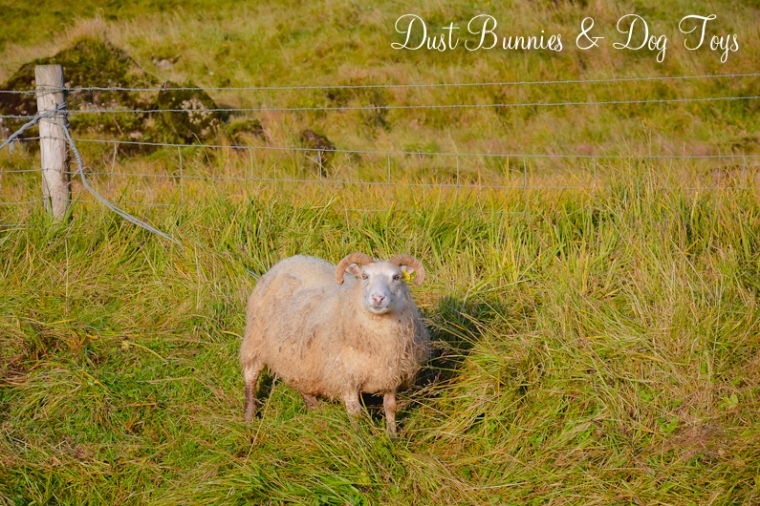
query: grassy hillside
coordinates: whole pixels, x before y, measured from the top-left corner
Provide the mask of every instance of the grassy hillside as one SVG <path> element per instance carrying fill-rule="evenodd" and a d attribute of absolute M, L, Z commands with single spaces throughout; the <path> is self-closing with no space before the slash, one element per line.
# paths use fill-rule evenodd
<path fill-rule="evenodd" d="M 226 2 L 172 8 L 169 2 L 163 14 L 150 9 L 152 3 L 136 3 L 131 9 L 103 6 L 99 18 L 87 19 L 70 10 L 70 25 L 46 23 L 45 11 L 37 11 L 41 26 L 60 29 L 42 45 L 35 38 L 35 31 L 27 30 L 0 53 L 0 80 L 8 77 L 22 64 L 36 57 L 51 56 L 83 34 L 103 37 L 124 50 L 150 75 L 178 83 L 190 81 L 207 88 L 291 85 L 333 85 L 534 81 L 756 72 L 760 51 L 759 9 L 740 3 L 674 2 L 666 6 L 645 2 L 615 3 L 601 2 L 581 3 L 541 1 L 476 6 L 468 2 L 425 2 L 416 8 L 397 2 L 363 5 L 347 1 L 299 3 L 236 3 L 233 9 Z M 736 151 L 758 152 L 758 117 L 756 101 L 597 106 L 322 112 L 248 114 L 260 120 L 272 145 L 295 145 L 301 130 L 308 127 L 326 135 L 341 149 L 367 149 L 515 153 L 719 154 Z M 423 88 L 296 90 L 271 92 L 211 91 L 219 104 L 232 107 L 278 107 L 428 105 L 601 101 L 755 95 L 760 83 L 759 78 L 597 84 Z M 393 31 L 397 17 L 412 10 L 428 21 L 431 34 L 441 34 L 441 26 L 454 22 L 465 32 L 468 20 L 482 12 L 497 18 L 499 35 L 562 35 L 564 51 L 467 51 L 462 47 L 448 52 L 393 50 L 390 44 L 404 39 Z M 737 34 L 740 47 L 721 64 L 719 51 L 687 51 L 677 23 L 684 15 L 718 14 L 707 35 Z M 626 39 L 614 29 L 619 17 L 634 11 L 648 20 L 650 33 L 669 37 L 666 58 L 659 64 L 653 51 L 615 50 L 611 44 Z M 605 37 L 606 44 L 586 52 L 574 47 L 583 17 L 595 18 L 593 35 Z"/>
<path fill-rule="evenodd" d="M 182 147 L 146 151 L 79 141 L 91 184 L 110 199 L 179 240 L 181 247 L 131 225 L 93 201 L 75 180 L 73 219 L 52 225 L 38 205 L 0 205 L 0 505 L 65 504 L 595 504 L 750 505 L 760 503 L 760 200 L 758 196 L 758 101 L 438 110 L 246 113 L 241 117 L 260 121 L 264 135 L 245 139 L 259 148 L 299 145 L 299 131 L 308 127 L 328 136 L 339 149 L 476 153 L 620 155 L 613 159 L 337 154 L 322 178 L 303 153 L 233 149 L 227 132 L 214 141 L 225 148 Z M 0 29 L 0 81 L 33 58 L 50 56 L 85 34 L 110 41 L 156 78 L 212 87 L 553 80 L 756 72 L 760 49 L 758 6 L 728 2 L 627 3 L 534 1 L 487 5 L 325 2 L 257 4 L 132 2 L 129 7 L 83 2 L 44 10 L 12 4 L 18 15 Z M 417 388 L 400 396 L 401 437 L 388 439 L 374 399 L 366 399 L 371 416 L 353 429 L 342 405 L 328 402 L 308 413 L 297 393 L 275 381 L 260 417 L 250 424 L 242 422 L 243 386 L 236 357 L 244 324 L 244 305 L 258 275 L 285 256 L 301 253 L 337 260 L 353 250 L 384 257 L 405 251 L 424 262 L 430 279 L 413 290 L 436 348 Z M 589 101 L 755 95 L 760 78 L 495 87 L 298 90 L 277 92 L 209 91 L 217 103 L 234 107 L 288 107 Z M 402 53 L 391 49 L 395 18 L 413 10 L 438 27 L 486 12 L 496 16 L 505 35 L 562 32 L 564 52 Z M 590 15 L 611 45 L 616 20 L 627 12 L 638 12 L 672 40 L 663 64 L 653 54 L 616 52 L 608 45 L 593 53 L 571 47 L 582 18 Z M 39 157 L 33 143 L 0 152 L 0 202 L 39 199 L 39 173 Z M 723 64 L 710 51 L 685 52 L 675 24 L 685 14 L 716 12 L 719 32 L 738 33 L 742 47 Z M 737 155 L 735 159 L 668 160 L 645 155 Z M 459 183 L 468 187 L 417 185 Z"/>

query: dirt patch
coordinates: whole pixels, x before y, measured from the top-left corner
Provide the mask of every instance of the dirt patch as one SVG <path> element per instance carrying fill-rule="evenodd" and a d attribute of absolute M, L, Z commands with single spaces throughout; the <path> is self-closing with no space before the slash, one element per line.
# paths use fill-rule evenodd
<path fill-rule="evenodd" d="M 697 458 L 704 461 L 711 461 L 725 456 L 728 443 L 726 435 L 719 426 L 710 424 L 699 424 L 701 425 L 688 426 L 681 429 L 665 444 L 665 450 L 669 450 L 674 452 L 680 456 L 682 460 L 691 460 Z"/>

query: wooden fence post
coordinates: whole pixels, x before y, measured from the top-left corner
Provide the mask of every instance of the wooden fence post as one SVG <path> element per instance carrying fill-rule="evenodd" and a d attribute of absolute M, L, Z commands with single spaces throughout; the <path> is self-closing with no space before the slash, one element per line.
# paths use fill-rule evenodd
<path fill-rule="evenodd" d="M 63 127 L 56 124 L 67 125 L 67 111 L 63 109 L 48 117 L 40 120 L 39 124 L 41 155 L 43 198 L 45 208 L 53 217 L 57 221 L 62 219 L 65 215 L 71 200 L 69 162 L 69 156 L 68 147 Z M 61 65 L 43 65 L 35 67 L 36 95 L 37 99 L 38 113 L 54 110 L 63 104 L 65 100 L 63 69 Z"/>

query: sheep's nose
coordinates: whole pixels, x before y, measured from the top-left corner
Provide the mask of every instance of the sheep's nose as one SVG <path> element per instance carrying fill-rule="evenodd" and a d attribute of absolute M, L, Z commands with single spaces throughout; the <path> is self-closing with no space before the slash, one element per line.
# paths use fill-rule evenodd
<path fill-rule="evenodd" d="M 383 302 L 386 298 L 386 296 L 381 294 L 376 294 L 378 295 L 372 295 L 372 300 L 373 304 L 378 305 Z"/>

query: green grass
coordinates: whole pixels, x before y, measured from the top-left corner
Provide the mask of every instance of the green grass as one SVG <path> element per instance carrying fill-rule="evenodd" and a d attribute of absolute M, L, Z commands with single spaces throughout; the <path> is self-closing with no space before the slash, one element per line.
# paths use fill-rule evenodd
<path fill-rule="evenodd" d="M 124 222 L 96 206 L 81 204 L 71 223 L 52 227 L 36 210 L 0 234 L 2 385 L 0 391 L 0 495 L 7 504 L 157 503 L 448 504 L 754 504 L 760 499 L 759 360 L 758 317 L 760 206 L 755 192 L 659 192 L 633 176 L 598 192 L 511 192 L 494 199 L 508 214 L 485 213 L 475 199 L 430 196 L 414 208 L 377 213 L 347 213 L 329 205 L 296 204 L 273 197 L 235 203 L 219 198 L 154 213 L 152 222 L 185 242 L 183 250 Z M 354 249 L 385 257 L 401 250 L 421 257 L 432 277 L 414 293 L 436 344 L 436 355 L 419 388 L 402 397 L 402 437 L 389 441 L 378 418 L 352 429 L 342 405 L 326 403 L 318 412 L 306 412 L 297 394 L 276 382 L 261 417 L 249 425 L 242 422 L 242 382 L 235 357 L 244 324 L 244 303 L 255 281 L 245 271 L 262 272 L 279 258 L 302 252 L 335 260 Z M 18 219 L 5 212 L 3 223 Z"/>
<path fill-rule="evenodd" d="M 337 154 L 328 169 L 329 183 L 295 184 L 267 179 L 317 179 L 316 169 L 301 154 L 184 147 L 182 180 L 175 148 L 146 152 L 79 142 L 91 184 L 109 199 L 181 241 L 180 247 L 127 223 L 92 200 L 75 180 L 72 219 L 53 225 L 37 205 L 0 205 L 0 505 L 65 504 L 259 504 L 752 505 L 760 503 L 760 211 L 757 159 L 666 161 L 631 156 L 653 154 L 758 154 L 757 102 L 496 110 L 251 114 L 263 127 L 265 139 L 248 139 L 259 146 L 296 146 L 303 127 L 323 132 L 341 149 L 412 151 L 615 154 L 632 157 L 597 161 L 578 159 L 390 156 L 392 185 L 386 186 L 388 156 Z M 143 2 L 98 4 L 97 19 L 87 1 L 43 11 L 26 4 L 0 28 L 0 78 L 8 78 L 24 61 L 53 54 L 83 34 L 104 37 L 125 50 L 153 76 L 208 86 L 503 81 L 755 72 L 760 55 L 756 5 L 678 1 L 666 10 L 651 3 L 516 2 L 494 5 L 422 3 L 418 12 L 438 25 L 487 11 L 521 34 L 543 29 L 571 33 L 588 14 L 609 38 L 619 15 L 636 10 L 671 35 L 681 15 L 715 10 L 722 30 L 741 34 L 741 49 L 722 66 L 714 54 L 680 51 L 674 38 L 664 64 L 646 56 L 614 52 L 543 54 L 398 53 L 389 49 L 394 19 L 409 7 L 396 1 L 367 5 L 337 0 L 331 2 L 258 4 Z M 413 292 L 435 344 L 434 356 L 416 388 L 400 397 L 401 437 L 389 440 L 377 408 L 367 399 L 372 416 L 353 429 L 343 406 L 325 402 L 319 410 L 307 413 L 297 393 L 275 381 L 260 417 L 248 425 L 242 421 L 243 384 L 236 357 L 244 324 L 244 306 L 256 278 L 283 257 L 303 252 L 335 261 L 354 250 L 382 257 L 409 252 L 422 260 L 430 276 Z M 217 102 L 235 107 L 602 100 L 756 94 L 757 78 L 733 80 L 551 87 L 357 91 L 262 94 L 215 92 Z M 0 152 L 0 202 L 39 199 L 39 173 L 6 173 L 41 166 L 34 145 Z M 458 181 L 468 188 L 408 186 L 412 183 L 452 183 Z"/>

